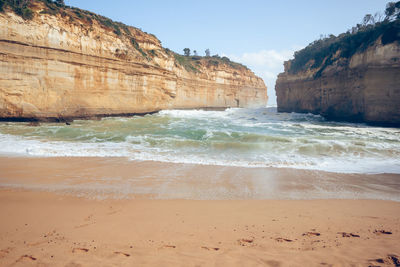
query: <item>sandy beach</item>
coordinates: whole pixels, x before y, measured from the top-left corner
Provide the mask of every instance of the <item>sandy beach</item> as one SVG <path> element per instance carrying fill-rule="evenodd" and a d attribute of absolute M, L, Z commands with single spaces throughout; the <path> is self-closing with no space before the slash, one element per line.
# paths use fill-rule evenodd
<path fill-rule="evenodd" d="M 120 159 L 72 158 L 1 158 L 0 163 L 1 169 L 0 212 L 0 266 L 242 266 L 399 266 L 400 248 L 400 203 L 395 201 L 351 199 L 307 199 L 304 195 L 317 192 L 311 185 L 324 175 L 336 179 L 347 179 L 350 183 L 341 187 L 358 188 L 358 195 L 379 188 L 371 182 L 382 179 L 381 194 L 389 196 L 398 192 L 398 175 L 352 175 L 293 170 L 239 168 L 235 169 L 213 166 L 176 166 L 152 162 L 131 162 Z M 264 177 L 277 176 L 282 184 L 272 188 L 282 195 L 281 199 L 270 198 L 259 200 L 256 180 L 264 172 Z M 129 189 L 141 185 L 141 191 L 126 191 L 121 200 L 117 197 L 122 191 L 116 185 L 120 183 Z M 173 199 L 172 191 L 175 185 L 177 194 L 185 190 L 191 194 Z M 295 191 L 304 193 L 303 199 L 290 199 L 290 193 Z M 233 178 L 238 172 L 247 183 L 235 184 Z M 100 184 L 101 177 L 120 177 L 109 183 Z M 155 171 L 166 176 L 165 183 L 156 177 L 150 178 Z M 216 200 L 206 200 L 212 187 L 216 195 Z M 225 199 L 220 197 L 229 187 L 231 194 Z M 157 194 L 147 194 L 145 188 L 153 188 Z M 199 189 L 208 193 L 197 200 Z M 204 176 L 204 183 L 196 182 L 196 176 Z M 212 176 L 218 177 L 219 183 L 212 183 Z M 240 185 L 247 194 L 247 200 L 240 191 Z M 133 179 L 131 184 L 121 183 L 129 178 Z M 108 191 L 101 189 L 108 186 L 114 190 Z M 165 175 L 175 169 L 174 175 Z M 200 188 L 196 190 L 189 190 L 191 186 Z M 140 178 L 147 177 L 146 183 Z M 304 187 L 298 186 L 302 180 Z M 180 176 L 188 177 L 185 181 Z M 169 176 L 178 177 L 174 180 Z"/>
<path fill-rule="evenodd" d="M 217 201 L 169 200 L 91 200 L 45 193 L 2 190 L 0 194 L 0 209 L 2 214 L 0 238 L 0 266 L 212 266 L 315 266 L 319 265 L 336 266 L 399 266 L 400 202 L 365 200 L 239 200 Z"/>
<path fill-rule="evenodd" d="M 61 266 L 65 267 L 98 266 L 214 266 L 218 267 L 251 266 L 393 266 L 400 266 L 400 1 L 274 1 L 136 1 L 0 0 L 0 266 Z"/>

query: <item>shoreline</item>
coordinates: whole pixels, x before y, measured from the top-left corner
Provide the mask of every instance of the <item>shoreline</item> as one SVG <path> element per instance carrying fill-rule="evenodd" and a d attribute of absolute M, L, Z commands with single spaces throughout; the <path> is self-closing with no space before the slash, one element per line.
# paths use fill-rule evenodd
<path fill-rule="evenodd" d="M 0 158 L 0 266 L 97 266 L 101 265 L 140 266 L 314 266 L 319 265 L 338 266 L 399 266 L 400 256 L 400 174 L 392 173 L 375 174 L 357 173 L 343 173 L 303 169 L 264 167 L 242 167 L 154 161 L 137 161 L 124 157 L 52 157 L 20 156 L 25 153 L 53 151 L 54 155 L 77 155 L 83 147 L 73 142 L 51 143 L 45 147 L 39 142 L 15 142 L 7 138 L 2 141 L 2 150 L 17 153 Z M 357 170 L 364 171 L 372 170 L 397 171 L 397 146 L 391 146 L 391 151 L 377 147 L 379 152 L 374 161 L 363 162 Z M 137 155 L 141 158 L 158 159 L 156 152 L 149 158 L 145 149 L 127 143 L 127 147 L 111 144 L 114 155 Z M 317 166 L 331 166 L 335 169 L 343 169 L 354 161 L 339 157 L 333 166 L 322 157 L 311 162 Z M 386 136 L 396 141 L 396 131 L 384 132 L 371 132 L 380 141 Z M 53 136 L 53 140 L 61 139 L 72 127 L 57 127 L 65 131 Z M 205 154 L 205 159 L 221 160 L 220 153 Z M 111 123 L 104 128 L 110 129 L 129 126 L 122 119 L 115 128 Z M 357 133 L 359 129 L 342 127 L 347 135 Z M 345 148 L 358 140 L 352 137 L 341 145 Z M 393 153 L 382 165 L 376 164 L 387 157 L 387 153 Z M 174 154 L 164 157 L 166 161 L 174 161 Z M 279 153 L 279 149 L 268 149 L 272 154 Z M 370 136 L 366 146 L 376 141 Z M 122 141 L 127 141 L 128 135 L 122 135 Z M 182 132 L 189 126 L 183 123 Z M 177 127 L 167 127 L 174 132 Z M 100 155 L 95 148 L 93 155 Z M 307 164 L 303 159 L 299 164 Z M 253 120 L 251 113 L 247 118 Z M 324 130 L 332 131 L 330 126 Z"/>
<path fill-rule="evenodd" d="M 100 120 L 103 118 L 124 117 L 143 116 L 150 115 L 159 113 L 160 111 L 169 110 L 192 110 L 215 111 L 224 111 L 231 108 L 242 108 L 234 106 L 218 107 L 199 107 L 193 108 L 178 107 L 169 109 L 161 109 L 153 110 L 145 112 L 127 113 L 98 113 L 82 115 L 72 116 L 52 116 L 42 117 L 38 116 L 32 117 L 0 117 L 0 122 L 25 122 L 32 123 L 31 127 L 32 126 L 37 126 L 41 123 L 65 123 L 69 124 L 74 122 L 76 120 Z M 326 121 L 330 122 L 345 123 L 350 123 L 354 125 L 363 125 L 372 127 L 395 128 L 400 128 L 400 123 L 380 122 L 369 122 L 355 119 L 333 118 L 316 113 L 304 111 L 296 111 L 295 113 L 302 114 L 310 114 L 323 117 Z M 272 108 L 276 109 L 275 113 L 287 114 L 294 113 L 284 110 L 279 110 L 279 106 L 268 106 L 264 108 Z"/>
<path fill-rule="evenodd" d="M 224 264 L 231 266 L 282 266 L 351 265 L 394 266 L 399 259 L 400 203 L 391 201 L 369 200 L 166 200 L 137 199 L 133 200 L 92 200 L 43 192 L 0 190 L 0 210 L 4 215 L 0 223 L 0 266 L 90 266 L 107 265 L 130 266 L 134 265 L 145 266 L 217 266 Z"/>
<path fill-rule="evenodd" d="M 168 109 L 159 109 L 151 110 L 144 112 L 122 113 L 99 113 L 87 114 L 72 116 L 47 116 L 15 117 L 0 117 L 0 122 L 21 122 L 44 123 L 72 123 L 76 120 L 100 120 L 103 118 L 123 117 L 144 116 L 149 115 L 156 114 L 164 110 L 193 110 L 216 111 L 224 111 L 230 108 L 240 108 L 235 106 L 217 107 L 206 107 L 200 106 L 196 108 L 191 108 L 179 107 Z M 37 126 L 36 124 L 31 126 Z"/>
<path fill-rule="evenodd" d="M 374 191 L 377 196 L 399 196 L 400 175 L 377 175 L 341 174 L 290 169 L 221 167 L 153 162 L 136 162 L 121 158 L 38 158 L 0 157 L 0 242 L 0 266 L 92 266 L 106 265 L 131 266 L 221 266 L 284 266 L 349 265 L 394 266 L 400 258 L 400 201 L 355 199 L 338 199 L 345 191 L 355 198 Z"/>
<path fill-rule="evenodd" d="M 139 198 L 156 199 L 232 200 L 261 199 L 374 199 L 400 201 L 400 174 L 380 174 L 338 173 L 310 170 L 283 168 L 249 168 L 225 166 L 186 164 L 149 161 L 133 161 L 126 158 L 76 157 L 2 157 L 0 159 L 0 188 L 7 189 L 16 189 L 51 192 L 74 196 L 82 196 L 95 199 L 135 199 Z"/>

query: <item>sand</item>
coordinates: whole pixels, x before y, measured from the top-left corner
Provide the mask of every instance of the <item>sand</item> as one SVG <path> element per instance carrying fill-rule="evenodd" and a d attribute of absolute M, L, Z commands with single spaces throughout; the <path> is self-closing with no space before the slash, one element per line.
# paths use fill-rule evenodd
<path fill-rule="evenodd" d="M 224 266 L 352 266 L 400 266 L 400 202 L 383 200 L 317 199 L 304 200 L 242 199 L 208 200 L 174 199 L 151 199 L 151 195 L 142 194 L 139 198 L 114 199 L 117 191 L 100 199 L 88 191 L 80 197 L 72 190 L 51 190 L 43 185 L 66 185 L 68 170 L 63 164 L 75 167 L 76 161 L 68 159 L 51 161 L 43 159 L 16 159 L 17 165 L 12 165 L 10 159 L 0 160 L 1 171 L 0 212 L 0 266 Z M 88 168 L 80 169 L 82 179 L 102 166 L 98 161 L 86 161 Z M 28 188 L 6 186 L 5 175 L 8 183 L 14 179 L 20 184 L 36 185 Z M 31 171 L 31 177 L 40 177 L 39 182 L 28 179 L 27 170 Z M 123 173 L 123 167 L 113 168 L 115 175 Z M 204 172 L 197 175 L 208 175 Z"/>
<path fill-rule="evenodd" d="M 325 199 L 330 198 L 339 199 L 376 199 L 400 201 L 400 174 L 352 174 L 334 173 L 319 171 L 283 168 L 248 168 L 186 164 L 180 164 L 146 161 L 132 161 L 122 158 L 84 158 L 76 157 L 30 158 L 16 157 L 12 158 L 0 157 L 0 187 L 13 188 L 40 191 L 48 191 L 96 199 L 113 198 L 137 198 L 214 200 L 263 199 Z"/>
<path fill-rule="evenodd" d="M 0 209 L 2 216 L 0 224 L 0 266 L 22 266 L 29 265 L 52 266 L 108 266 L 113 265 L 134 266 L 267 266 L 358 265 L 362 266 L 398 263 L 400 252 L 400 202 L 369 200 L 229 200 L 225 201 L 163 200 L 92 200 L 41 192 L 30 192 L 1 190 L 0 195 Z"/>

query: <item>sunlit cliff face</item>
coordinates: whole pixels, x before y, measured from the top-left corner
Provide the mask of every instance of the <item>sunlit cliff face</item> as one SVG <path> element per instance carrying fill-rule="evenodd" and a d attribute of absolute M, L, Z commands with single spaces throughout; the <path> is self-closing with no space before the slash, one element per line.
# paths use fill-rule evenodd
<path fill-rule="evenodd" d="M 278 111 L 285 112 L 300 112 L 320 114 L 330 119 L 372 123 L 377 124 L 400 126 L 400 92 L 399 88 L 400 80 L 400 47 L 397 41 L 383 46 L 378 40 L 375 44 L 371 46 L 364 52 L 355 54 L 349 59 L 339 59 L 333 64 L 327 66 L 318 78 L 314 77 L 318 69 L 310 69 L 291 75 L 287 70 L 278 76 L 276 88 Z"/>
<path fill-rule="evenodd" d="M 132 27 L 126 27 L 121 33 L 117 34 L 94 19 L 90 22 L 73 16 L 68 13 L 61 15 L 39 14 L 45 6 L 40 1 L 32 8 L 35 13 L 33 20 L 25 20 L 9 11 L 0 13 L 0 51 L 2 59 L 0 65 L 0 118 L 23 118 L 32 119 L 80 117 L 103 115 L 143 113 L 172 108 L 233 107 L 254 107 L 265 106 L 267 102 L 267 89 L 263 81 L 247 68 L 238 64 L 230 64 L 220 61 L 210 65 L 210 58 L 201 58 L 190 63 L 193 67 L 189 68 L 176 60 L 174 53 L 163 48 L 159 40 L 154 36 Z"/>

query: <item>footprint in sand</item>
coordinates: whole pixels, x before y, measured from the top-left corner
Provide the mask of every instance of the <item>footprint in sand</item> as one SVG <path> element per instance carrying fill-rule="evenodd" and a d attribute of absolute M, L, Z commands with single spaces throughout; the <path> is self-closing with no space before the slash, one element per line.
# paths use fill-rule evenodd
<path fill-rule="evenodd" d="M 355 234 L 351 233 L 341 232 L 336 233 L 342 235 L 342 237 L 360 237 L 360 235 Z"/>
<path fill-rule="evenodd" d="M 280 238 L 275 238 L 276 241 L 281 242 L 293 242 L 293 240 L 289 239 L 287 239 L 279 237 Z"/>
<path fill-rule="evenodd" d="M 161 248 L 176 248 L 176 246 L 174 245 L 165 245 Z"/>
<path fill-rule="evenodd" d="M 315 236 L 320 236 L 321 234 L 317 232 L 305 232 L 307 233 L 303 233 L 302 236 L 310 236 L 308 237 Z"/>
<path fill-rule="evenodd" d="M 216 247 L 206 247 L 204 246 L 200 248 L 207 250 L 212 250 L 217 251 L 220 249 Z"/>
<path fill-rule="evenodd" d="M 89 221 L 93 218 L 93 214 L 91 214 L 85 218 L 84 217 L 84 221 Z"/>
<path fill-rule="evenodd" d="M 83 252 L 87 252 L 90 250 L 86 248 L 73 248 L 72 253 Z"/>
<path fill-rule="evenodd" d="M 118 209 L 114 208 L 111 206 L 109 208 L 109 212 L 108 210 L 107 215 L 112 215 L 117 213 L 121 211 L 122 211 L 122 209 Z"/>
<path fill-rule="evenodd" d="M 40 241 L 32 243 L 29 243 L 26 245 L 31 247 L 32 246 L 36 246 L 49 242 L 46 240 L 42 240 L 44 241 Z"/>
<path fill-rule="evenodd" d="M 371 260 L 369 261 L 376 262 L 382 264 L 396 266 L 396 267 L 400 266 L 400 260 L 398 256 L 393 254 L 391 255 L 387 255 L 387 257 L 383 259 L 384 258 L 382 258 Z"/>
<path fill-rule="evenodd" d="M 35 261 L 38 259 L 36 258 L 31 255 L 23 255 L 15 262 L 19 262 L 25 260 Z"/>
<path fill-rule="evenodd" d="M 95 224 L 95 222 L 91 222 L 87 223 L 75 226 L 74 228 L 76 229 L 85 227 Z"/>
<path fill-rule="evenodd" d="M 47 237 L 50 237 L 56 234 L 56 230 L 53 230 L 49 232 L 44 235 L 45 239 Z"/>
<path fill-rule="evenodd" d="M 6 255 L 10 253 L 13 248 L 9 248 L 11 247 L 4 249 L 0 250 L 0 259 L 4 258 Z"/>
<path fill-rule="evenodd" d="M 390 235 L 392 234 L 392 232 L 383 230 L 374 230 L 374 232 L 372 233 L 379 235 L 383 234 Z"/>
<path fill-rule="evenodd" d="M 239 239 L 238 242 L 239 245 L 243 246 L 247 246 L 251 245 L 254 241 L 254 238 L 242 238 L 244 239 Z"/>
<path fill-rule="evenodd" d="M 114 254 L 121 255 L 128 257 L 130 256 L 130 254 L 117 251 L 115 252 L 114 253 Z"/>

